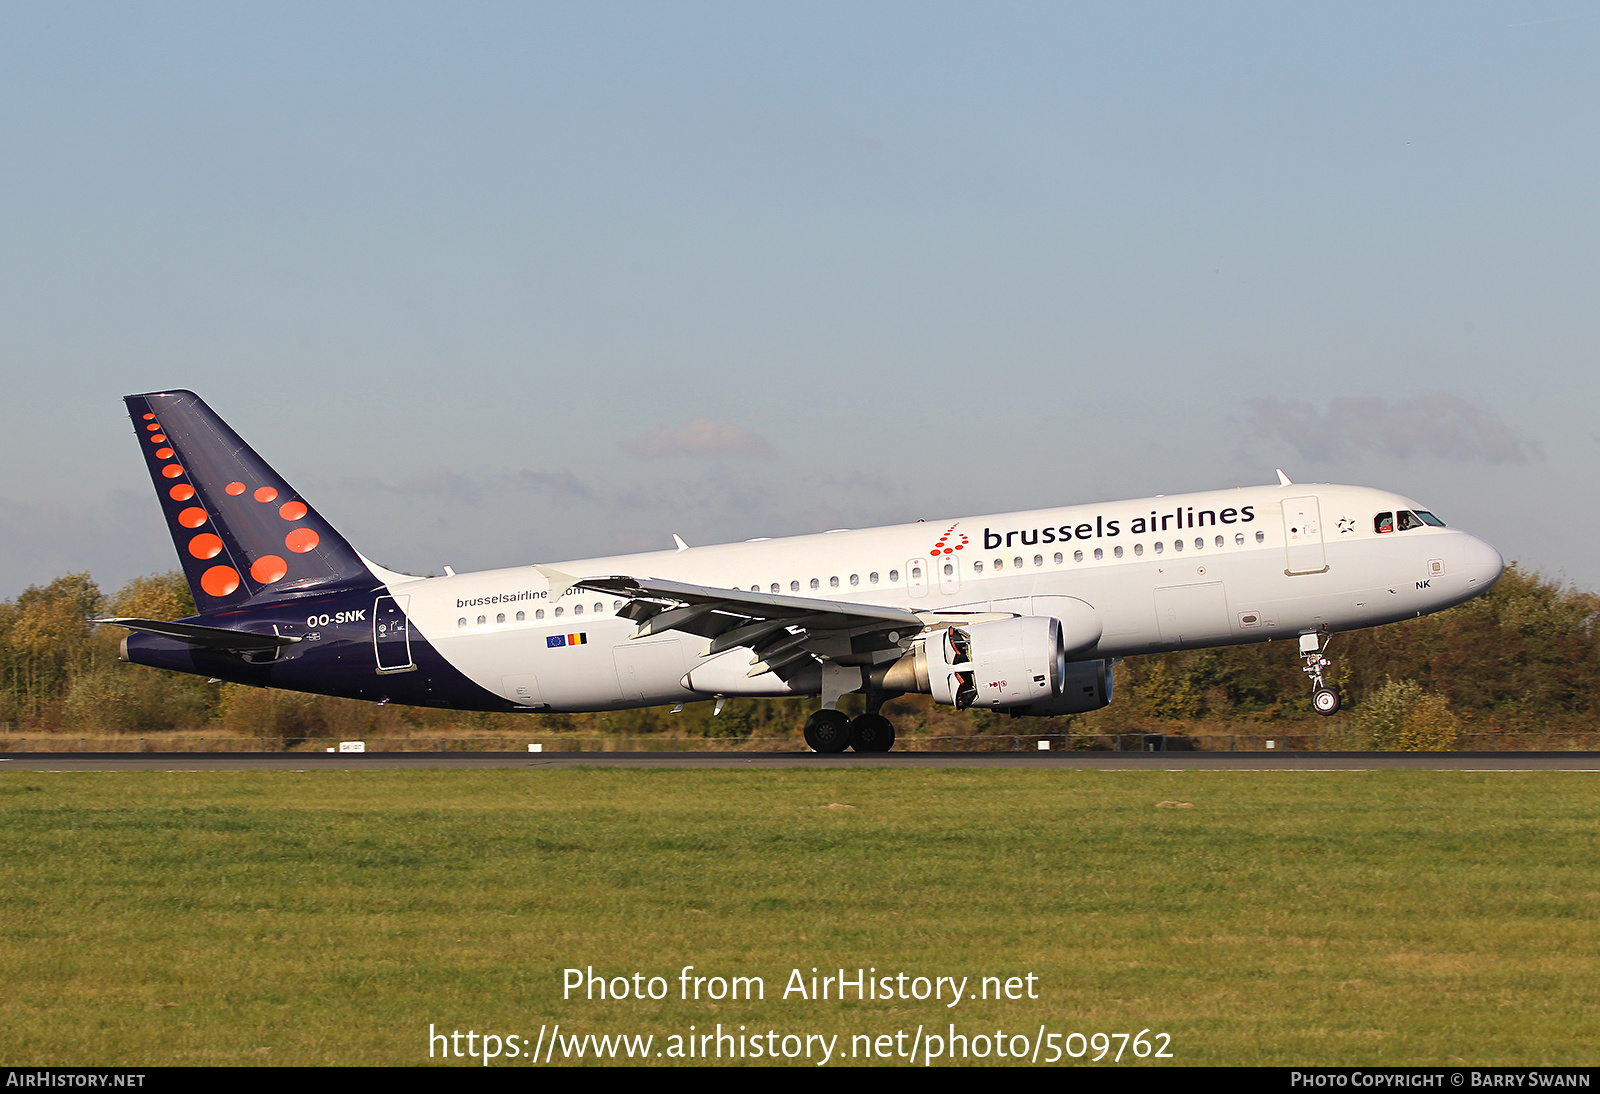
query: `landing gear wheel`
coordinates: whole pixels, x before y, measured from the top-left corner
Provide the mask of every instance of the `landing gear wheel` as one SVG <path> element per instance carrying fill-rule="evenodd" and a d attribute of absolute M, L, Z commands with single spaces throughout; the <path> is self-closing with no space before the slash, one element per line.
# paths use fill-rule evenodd
<path fill-rule="evenodd" d="M 854 719 L 850 724 L 851 743 L 855 751 L 864 753 L 869 752 L 886 752 L 892 748 L 895 738 L 895 733 L 892 723 L 885 717 L 879 714 L 863 714 Z"/>
<path fill-rule="evenodd" d="M 1338 692 L 1326 685 L 1323 672 L 1331 668 L 1332 663 L 1324 654 L 1331 638 L 1325 633 L 1308 633 L 1301 636 L 1299 640 L 1300 655 L 1303 662 L 1302 670 L 1309 678 L 1313 688 L 1312 701 L 1313 708 L 1320 716 L 1331 716 L 1341 708 L 1341 700 Z"/>
<path fill-rule="evenodd" d="M 844 751 L 851 744 L 851 721 L 846 715 L 836 710 L 822 709 L 811 714 L 805 723 L 803 733 L 807 744 L 817 753 L 836 753 Z"/>

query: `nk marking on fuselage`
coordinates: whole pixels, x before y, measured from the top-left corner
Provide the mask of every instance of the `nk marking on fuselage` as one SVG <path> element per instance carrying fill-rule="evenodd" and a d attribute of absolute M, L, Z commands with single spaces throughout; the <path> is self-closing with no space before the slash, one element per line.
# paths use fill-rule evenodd
<path fill-rule="evenodd" d="M 691 548 L 675 538 L 676 550 L 423 578 L 392 572 L 365 559 L 195 394 L 176 390 L 125 398 L 199 615 L 179 621 L 120 618 L 123 660 L 235 682 L 385 702 L 492 711 L 592 711 L 744 696 L 817 696 L 803 735 L 817 751 L 886 751 L 895 734 L 880 708 L 897 694 L 924 693 L 945 704 L 1043 716 L 1096 710 L 1112 700 L 1113 661 L 1125 655 L 1295 638 L 1320 713 L 1334 714 L 1341 700 L 1323 681 L 1329 635 L 1433 613 L 1486 592 L 1504 570 L 1498 551 L 1401 496 L 1360 486 L 1294 484 L 1280 472 L 1277 485 Z M 864 691 L 868 711 L 852 720 L 836 709 L 840 696 Z"/>

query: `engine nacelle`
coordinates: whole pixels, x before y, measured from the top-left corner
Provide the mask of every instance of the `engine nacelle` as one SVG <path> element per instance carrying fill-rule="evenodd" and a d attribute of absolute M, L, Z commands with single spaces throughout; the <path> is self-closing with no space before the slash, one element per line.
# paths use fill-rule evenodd
<path fill-rule="evenodd" d="M 1049 716 L 1088 712 L 1105 706 L 1112 700 L 1113 672 L 1111 660 L 1068 662 L 1062 623 L 1054 616 L 1029 616 L 962 627 L 948 627 L 932 632 L 895 663 L 872 670 L 869 685 L 881 691 L 930 693 L 936 701 L 962 709 L 970 707 L 1005 708 L 1022 715 Z"/>
<path fill-rule="evenodd" d="M 893 665 L 873 672 L 872 684 L 882 690 L 929 693 L 938 702 L 964 709 L 973 706 L 990 708 L 1016 706 L 1049 700 L 1062 695 L 1067 666 L 1060 622 L 1052 617 L 1030 616 L 960 627 L 949 627 L 930 633 L 915 649 Z"/>
<path fill-rule="evenodd" d="M 1071 662 L 1067 665 L 1063 692 L 1056 697 L 1013 708 L 1014 714 L 1042 717 L 1083 713 L 1099 709 L 1109 704 L 1113 696 L 1113 663 L 1109 660 Z"/>

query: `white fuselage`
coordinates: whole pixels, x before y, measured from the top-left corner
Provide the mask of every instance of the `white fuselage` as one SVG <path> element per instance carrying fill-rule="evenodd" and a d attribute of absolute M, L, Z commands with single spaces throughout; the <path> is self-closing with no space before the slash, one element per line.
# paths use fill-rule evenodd
<path fill-rule="evenodd" d="M 558 563 L 549 568 L 580 578 L 628 574 L 706 586 L 938 612 L 1054 615 L 1079 624 L 1086 609 L 1098 625 L 1090 644 L 1067 648 L 1074 661 L 1247 642 L 1372 626 L 1437 611 L 1480 594 L 1498 578 L 1504 562 L 1494 548 L 1467 533 L 1435 525 L 1380 533 L 1378 514 L 1420 510 L 1415 502 L 1383 490 L 1339 485 L 1295 484 L 1169 496 Z M 748 649 L 719 654 L 732 668 L 720 671 L 702 654 L 706 640 L 670 631 L 632 639 L 637 624 L 616 614 L 623 601 L 574 587 L 550 601 L 551 583 L 532 566 L 422 579 L 381 573 L 415 629 L 457 668 L 485 688 L 531 710 L 580 711 L 685 701 L 717 694 L 792 694 L 773 674 L 747 681 Z"/>

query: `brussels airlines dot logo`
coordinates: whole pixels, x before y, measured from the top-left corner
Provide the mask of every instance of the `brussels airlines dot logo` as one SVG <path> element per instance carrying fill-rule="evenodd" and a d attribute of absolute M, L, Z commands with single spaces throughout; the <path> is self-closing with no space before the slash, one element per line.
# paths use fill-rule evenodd
<path fill-rule="evenodd" d="M 224 551 L 223 541 L 215 532 L 204 530 L 212 521 L 212 516 L 203 506 L 191 505 L 177 513 L 176 521 L 183 530 L 175 536 L 193 558 L 204 561 L 216 558 Z M 153 452 L 161 478 L 180 481 L 188 476 L 186 470 L 177 460 L 177 454 L 151 412 L 143 415 L 149 443 L 159 446 Z M 243 581 L 234 566 L 218 563 L 201 574 L 200 583 L 203 592 L 220 599 L 234 593 Z M 289 566 L 274 544 L 255 557 L 250 566 L 251 577 L 259 584 L 266 585 L 279 581 L 288 575 Z M 315 530 L 302 526 L 289 528 L 283 538 L 283 547 L 290 553 L 305 554 L 317 547 L 320 537 Z M 286 524 L 295 525 L 309 514 L 308 507 L 300 501 L 292 500 L 277 506 L 277 514 Z M 187 502 L 196 499 L 196 490 L 187 481 L 173 482 L 167 492 L 172 501 Z M 256 504 L 269 505 L 279 499 L 278 489 L 262 485 L 250 494 Z M 233 481 L 224 488 L 230 497 L 242 496 L 248 488 L 243 482 Z M 192 532 L 186 543 L 182 537 Z"/>
<path fill-rule="evenodd" d="M 951 554 L 962 549 L 968 544 L 969 540 L 966 535 L 955 532 L 956 525 L 952 525 L 939 539 L 930 554 L 934 556 L 945 554 Z"/>

